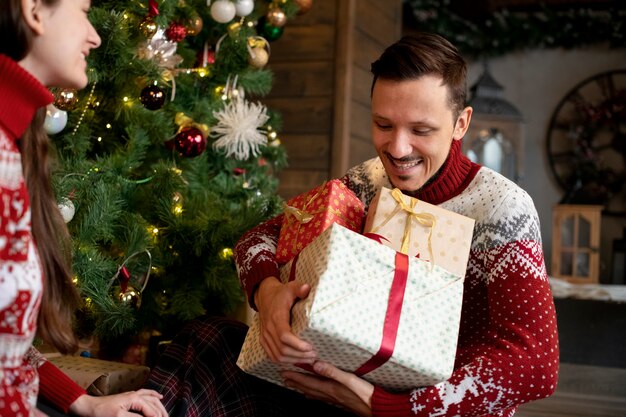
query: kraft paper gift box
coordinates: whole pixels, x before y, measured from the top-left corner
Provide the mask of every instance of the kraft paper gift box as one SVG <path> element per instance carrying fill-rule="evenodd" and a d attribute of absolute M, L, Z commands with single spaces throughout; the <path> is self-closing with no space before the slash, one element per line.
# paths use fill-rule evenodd
<path fill-rule="evenodd" d="M 55 356 L 47 359 L 64 372 L 69 377 L 90 394 L 99 396 L 104 395 L 109 395 L 134 390 L 141 388 L 151 369 L 146 366 L 121 363 L 77 356 Z"/>
<path fill-rule="evenodd" d="M 333 223 L 337 223 L 357 232 L 361 231 L 364 215 L 364 206 L 357 196 L 339 180 L 331 180 L 307 192 L 288 200 L 285 206 L 285 215 L 277 246 L 276 258 L 279 263 L 283 264 L 289 261 Z"/>
<path fill-rule="evenodd" d="M 436 264 L 458 276 L 464 276 L 469 256 L 469 252 L 475 220 L 459 214 L 405 195 L 398 189 L 391 190 L 384 187 L 379 191 L 370 204 L 363 231 L 364 234 L 376 236 L 381 243 L 412 257 L 418 256 L 422 260 L 432 261 L 433 257 Z"/>
<path fill-rule="evenodd" d="M 392 391 L 400 391 L 435 384 L 450 377 L 454 365 L 462 300 L 464 275 L 458 276 L 432 263 L 402 254 L 369 238 L 334 223 L 309 245 L 293 260 L 281 268 L 281 280 L 285 282 L 293 278 L 311 285 L 309 296 L 295 304 L 292 310 L 292 331 L 301 338 L 312 343 L 320 359 L 327 361 L 344 370 L 353 372 L 376 385 Z M 244 371 L 282 386 L 281 370 L 307 371 L 299 366 L 272 363 L 260 344 L 259 318 L 255 315 L 242 347 L 237 364 Z M 458 250 L 470 247 L 465 244 L 460 244 Z M 383 351 L 383 339 L 387 355 Z"/>

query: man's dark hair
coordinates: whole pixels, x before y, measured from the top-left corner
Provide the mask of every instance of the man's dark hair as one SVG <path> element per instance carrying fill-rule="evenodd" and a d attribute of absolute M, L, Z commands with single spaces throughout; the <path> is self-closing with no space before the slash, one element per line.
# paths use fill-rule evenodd
<path fill-rule="evenodd" d="M 371 71 L 373 75 L 372 90 L 378 78 L 395 81 L 401 81 L 415 79 L 425 75 L 434 75 L 442 78 L 443 84 L 448 87 L 450 106 L 456 119 L 466 104 L 466 84 L 467 66 L 456 47 L 444 38 L 436 34 L 428 33 L 418 33 L 413 35 L 405 36 L 395 43 L 386 48 L 378 60 L 371 64 Z"/>

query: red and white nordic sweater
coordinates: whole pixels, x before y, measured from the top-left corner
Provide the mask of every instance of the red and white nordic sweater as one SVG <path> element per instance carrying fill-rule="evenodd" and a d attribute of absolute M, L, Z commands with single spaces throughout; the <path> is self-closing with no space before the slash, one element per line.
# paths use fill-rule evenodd
<path fill-rule="evenodd" d="M 23 176 L 21 158 L 17 142 L 31 121 L 37 109 L 52 102 L 53 97 L 43 85 L 11 59 L 0 53 L 0 417 L 33 415 L 39 385 L 41 389 L 41 395 L 67 413 L 70 403 L 86 392 L 39 354 L 32 346 L 43 287 L 42 270 L 31 230 L 30 200 Z"/>
<path fill-rule="evenodd" d="M 490 169 L 474 164 L 462 154 L 460 141 L 454 141 L 448 159 L 435 179 L 417 192 L 414 197 L 477 220 L 465 279 L 463 305 L 456 361 L 453 374 L 449 379 L 433 386 L 417 387 L 409 392 L 391 394 L 377 387 L 372 398 L 373 416 L 512 416 L 520 404 L 549 396 L 556 390 L 559 357 L 556 317 L 543 257 L 538 216 L 530 196 L 515 184 Z M 282 220 L 281 215 L 247 232 L 236 246 L 235 257 L 241 282 L 250 300 L 257 285 L 267 276 L 280 276 L 274 254 Z M 367 206 L 381 186 L 392 188 L 380 159 L 375 158 L 351 169 L 342 180 Z"/>

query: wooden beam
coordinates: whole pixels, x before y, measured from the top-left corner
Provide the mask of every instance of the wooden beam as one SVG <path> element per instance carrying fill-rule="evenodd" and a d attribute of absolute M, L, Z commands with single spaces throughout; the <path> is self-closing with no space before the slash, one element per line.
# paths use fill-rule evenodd
<path fill-rule="evenodd" d="M 335 53 L 335 85 L 334 108 L 332 136 L 330 178 L 338 178 L 345 173 L 349 167 L 350 139 L 350 119 L 352 84 L 352 73 L 356 4 L 356 0 L 337 0 L 337 13 L 335 41 L 336 46 Z"/>

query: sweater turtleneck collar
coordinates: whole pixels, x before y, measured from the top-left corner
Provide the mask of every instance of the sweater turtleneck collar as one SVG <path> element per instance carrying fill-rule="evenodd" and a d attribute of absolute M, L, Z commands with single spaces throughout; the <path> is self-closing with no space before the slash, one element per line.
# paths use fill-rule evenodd
<path fill-rule="evenodd" d="M 32 120 L 35 113 L 38 109 L 52 102 L 54 98 L 47 88 L 28 72 L 12 59 L 0 53 L 0 126 L 14 139 L 20 138 Z"/>
<path fill-rule="evenodd" d="M 478 171 L 480 166 L 470 161 L 462 152 L 461 146 L 462 144 L 461 140 L 453 140 L 449 154 L 444 164 L 431 180 L 421 188 L 415 192 L 413 196 L 428 203 L 436 205 L 440 204 L 454 197 L 459 194 L 467 187 Z"/>

